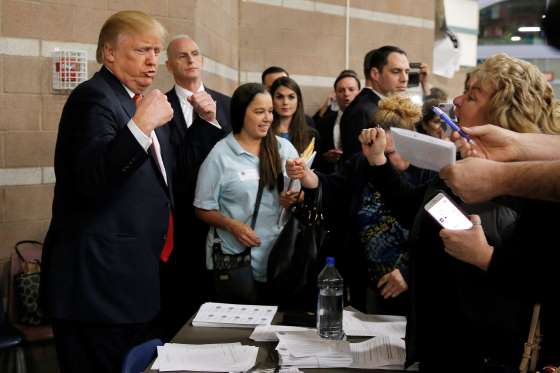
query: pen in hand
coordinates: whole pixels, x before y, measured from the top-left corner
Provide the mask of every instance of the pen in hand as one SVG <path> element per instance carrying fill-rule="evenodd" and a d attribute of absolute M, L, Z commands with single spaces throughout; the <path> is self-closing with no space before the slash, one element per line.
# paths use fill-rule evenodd
<path fill-rule="evenodd" d="M 444 112 L 439 108 L 435 106 L 432 109 L 447 125 L 460 134 L 460 136 L 467 140 L 470 144 L 474 144 L 474 142 L 470 136 L 466 133 Z"/>

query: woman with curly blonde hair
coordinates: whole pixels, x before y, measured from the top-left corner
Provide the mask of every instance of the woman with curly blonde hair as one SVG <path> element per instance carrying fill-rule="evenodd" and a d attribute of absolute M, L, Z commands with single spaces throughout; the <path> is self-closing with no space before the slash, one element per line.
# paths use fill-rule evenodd
<path fill-rule="evenodd" d="M 514 131 L 525 133 L 529 132 L 536 133 L 560 134 L 560 109 L 552 88 L 537 67 L 525 61 L 501 53 L 492 56 L 474 69 L 470 74 L 464 93 L 454 99 L 457 115 L 461 125 L 466 127 L 489 123 Z"/>
<path fill-rule="evenodd" d="M 362 151 L 369 167 L 365 169 L 372 189 L 380 193 L 385 207 L 391 211 L 403 228 L 410 230 L 409 248 L 411 273 L 410 277 L 413 311 L 407 325 L 407 360 L 420 362 L 420 371 L 466 373 L 516 371 L 526 338 L 533 305 L 531 299 L 521 292 L 504 290 L 495 286 L 494 280 L 485 269 L 460 261 L 440 238 L 441 225 L 424 211 L 425 204 L 442 190 L 467 214 L 479 216 L 472 229 L 483 229 L 488 243 L 497 254 L 509 249 L 507 243 L 513 240 L 519 213 L 524 207 L 524 201 L 505 198 L 484 203 L 469 204 L 454 195 L 440 178 L 436 178 L 428 185 L 410 186 L 393 160 L 390 130 L 370 127 L 361 133 Z M 455 98 L 456 114 L 461 125 L 467 127 L 483 125 L 489 123 L 520 132 L 560 133 L 557 122 L 558 106 L 550 86 L 534 66 L 503 54 L 499 54 L 489 58 L 471 73 L 464 94 Z M 313 187 L 308 171 L 301 178 L 302 185 L 307 188 Z"/>
<path fill-rule="evenodd" d="M 337 266 L 349 288 L 351 303 L 354 307 L 373 313 L 406 315 L 409 309 L 408 280 L 408 267 L 409 255 L 404 243 L 408 240 L 409 230 L 403 227 L 392 210 L 384 203 L 378 190 L 373 187 L 369 163 L 360 153 L 344 164 L 337 173 L 327 175 L 317 172 L 314 178 L 318 176 L 323 190 L 323 203 L 326 208 L 327 221 L 332 233 L 329 238 L 328 247 L 322 248 L 329 254 L 337 257 Z M 379 110 L 374 116 L 371 126 L 378 126 L 389 131 L 392 127 L 414 130 L 415 123 L 421 118 L 421 108 L 413 104 L 409 98 L 400 96 L 392 96 L 383 99 L 378 103 Z M 385 151 L 392 165 L 411 183 L 424 183 L 432 179 L 436 174 L 412 166 L 396 152 L 391 142 Z"/>

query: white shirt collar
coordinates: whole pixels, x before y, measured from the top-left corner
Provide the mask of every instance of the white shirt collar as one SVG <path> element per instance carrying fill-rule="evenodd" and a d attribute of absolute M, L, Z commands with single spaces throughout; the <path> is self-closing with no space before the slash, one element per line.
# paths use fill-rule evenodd
<path fill-rule="evenodd" d="M 131 98 L 133 98 L 135 94 L 134 92 L 129 89 L 126 85 L 122 84 L 126 91 L 130 97 Z"/>
<path fill-rule="evenodd" d="M 387 97 L 376 90 L 370 87 L 366 87 L 370 89 L 371 89 L 374 93 L 380 97 L 380 99 L 383 99 Z"/>
<path fill-rule="evenodd" d="M 186 99 L 194 94 L 193 93 L 187 89 L 182 87 L 177 84 L 175 84 L 175 91 L 181 103 L 182 104 L 187 101 Z M 197 92 L 201 92 L 205 91 L 204 85 L 201 83 L 197 91 Z"/>

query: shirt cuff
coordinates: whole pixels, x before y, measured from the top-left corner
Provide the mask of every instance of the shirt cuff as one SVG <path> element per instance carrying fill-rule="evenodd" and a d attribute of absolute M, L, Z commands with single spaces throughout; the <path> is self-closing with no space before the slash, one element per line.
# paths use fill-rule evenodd
<path fill-rule="evenodd" d="M 214 119 L 213 121 L 207 123 L 213 124 L 212 125 L 219 129 L 223 129 L 222 128 L 218 121 L 216 120 L 218 119 Z"/>
<path fill-rule="evenodd" d="M 151 138 L 142 132 L 131 118 L 130 120 L 127 124 L 127 126 L 135 138 L 145 151 L 147 152 L 150 147 L 152 143 L 152 142 Z"/>

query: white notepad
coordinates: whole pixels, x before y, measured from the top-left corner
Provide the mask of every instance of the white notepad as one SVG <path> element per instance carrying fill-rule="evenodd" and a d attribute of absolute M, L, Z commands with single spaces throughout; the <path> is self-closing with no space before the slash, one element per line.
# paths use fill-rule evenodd
<path fill-rule="evenodd" d="M 427 169 L 439 172 L 445 166 L 455 163 L 456 157 L 456 147 L 454 143 L 409 130 L 397 128 L 391 128 L 392 139 L 399 154 L 413 165 L 420 168 Z"/>

